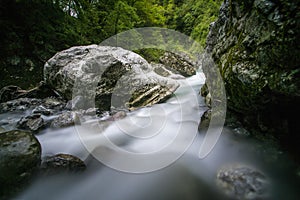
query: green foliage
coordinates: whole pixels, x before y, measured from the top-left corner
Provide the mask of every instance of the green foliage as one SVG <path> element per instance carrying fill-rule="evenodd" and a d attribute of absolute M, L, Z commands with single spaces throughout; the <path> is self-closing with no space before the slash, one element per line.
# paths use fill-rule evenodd
<path fill-rule="evenodd" d="M 94 43 L 101 43 L 103 40 L 123 31 L 138 27 L 165 27 L 177 30 L 191 36 L 203 45 L 208 31 L 208 25 L 216 19 L 219 7 L 221 1 L 205 0 L 108 0 L 0 0 L 0 26 L 1 30 L 0 35 L 0 69 L 2 72 L 0 75 L 1 82 L 0 87 L 10 84 L 16 84 L 24 87 L 28 87 L 42 79 L 43 67 L 44 63 L 58 51 L 68 48 L 75 45 L 86 45 Z M 157 59 L 158 54 L 152 50 L 143 52 L 150 57 Z M 160 36 L 156 36 L 158 41 Z"/>
<path fill-rule="evenodd" d="M 204 47 L 206 39 L 209 29 L 209 24 L 215 21 L 217 18 L 222 0 L 188 0 L 183 3 L 175 10 L 175 14 L 172 21 L 175 23 L 175 28 L 179 31 L 191 36 L 194 39 L 199 42 Z M 168 0 L 171 1 L 175 0 Z"/>

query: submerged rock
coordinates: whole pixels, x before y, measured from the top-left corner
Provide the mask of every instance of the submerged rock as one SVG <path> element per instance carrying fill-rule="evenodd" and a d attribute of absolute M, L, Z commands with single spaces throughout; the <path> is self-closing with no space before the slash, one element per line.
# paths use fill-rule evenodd
<path fill-rule="evenodd" d="M 40 144 L 33 134 L 29 132 L 17 130 L 12 131 L 0 133 L 0 173 L 0 196 L 4 195 L 9 195 L 22 188 L 26 183 L 32 176 L 35 171 L 39 166 L 41 161 L 41 148 Z"/>
<path fill-rule="evenodd" d="M 246 200 L 255 199 L 267 199 L 268 195 L 268 182 L 266 176 L 257 170 L 248 167 L 238 166 L 232 166 L 234 167 L 224 168 L 219 171 L 217 175 L 217 183 L 220 188 L 229 196 L 234 199 L 242 199 Z"/>
<path fill-rule="evenodd" d="M 77 109 L 87 109 L 95 106 L 102 110 L 110 110 L 111 106 L 118 108 L 134 109 L 138 107 L 151 105 L 162 101 L 171 96 L 179 85 L 174 80 L 157 75 L 149 63 L 140 56 L 134 53 L 120 48 L 94 45 L 84 46 L 73 47 L 58 53 L 53 57 L 47 61 L 44 67 L 44 78 L 46 83 L 52 87 L 68 100 L 71 100 L 73 96 L 83 96 L 85 104 Z"/>
<path fill-rule="evenodd" d="M 182 76 L 188 77 L 196 74 L 196 64 L 192 62 L 190 58 L 188 58 L 188 56 L 181 55 L 169 52 L 166 52 L 160 59 L 160 63 L 161 63 L 169 69 L 174 73 L 184 75 Z"/>
<path fill-rule="evenodd" d="M 86 168 L 86 166 L 84 162 L 78 158 L 74 156 L 66 154 L 57 154 L 57 155 L 45 157 L 43 160 L 41 167 L 42 173 L 47 175 L 61 173 L 71 173 L 84 171 Z"/>

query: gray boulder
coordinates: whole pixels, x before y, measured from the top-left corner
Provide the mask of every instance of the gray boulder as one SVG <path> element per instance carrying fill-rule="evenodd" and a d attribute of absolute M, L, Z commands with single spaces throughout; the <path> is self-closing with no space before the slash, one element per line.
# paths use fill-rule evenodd
<path fill-rule="evenodd" d="M 83 96 L 85 104 L 77 109 L 87 109 L 94 106 L 102 110 L 110 110 L 111 107 L 126 108 L 130 110 L 143 106 L 147 106 L 161 102 L 170 97 L 179 86 L 174 80 L 160 76 L 154 72 L 150 64 L 140 56 L 132 52 L 116 47 L 100 46 L 94 45 L 88 46 L 79 46 L 68 49 L 58 53 L 53 57 L 47 61 L 44 67 L 44 76 L 45 82 L 56 90 L 65 98 L 69 100 L 76 96 Z"/>

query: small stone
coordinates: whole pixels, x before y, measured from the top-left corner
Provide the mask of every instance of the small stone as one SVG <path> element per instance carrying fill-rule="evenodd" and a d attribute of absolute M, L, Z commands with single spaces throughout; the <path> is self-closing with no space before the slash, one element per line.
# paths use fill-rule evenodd
<path fill-rule="evenodd" d="M 41 169 L 43 173 L 48 175 L 60 173 L 74 173 L 84 171 L 86 168 L 86 166 L 84 162 L 78 158 L 72 155 L 64 154 L 56 154 L 58 155 L 50 156 L 49 156 L 45 158 L 44 159 L 41 166 Z"/>

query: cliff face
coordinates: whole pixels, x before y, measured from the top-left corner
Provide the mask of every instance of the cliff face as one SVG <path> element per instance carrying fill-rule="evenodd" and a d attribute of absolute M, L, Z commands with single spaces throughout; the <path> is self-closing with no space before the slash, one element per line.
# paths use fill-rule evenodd
<path fill-rule="evenodd" d="M 298 137 L 297 116 L 299 112 L 300 94 L 300 44 L 299 40 L 300 36 L 300 2 L 295 0 L 226 0 L 221 7 L 218 20 L 211 25 L 207 41 L 207 52 L 211 54 L 220 71 L 224 81 L 228 99 L 228 108 L 232 113 L 236 113 L 245 125 L 261 132 L 266 132 L 275 134 L 283 142 L 297 142 L 290 137 Z"/>

